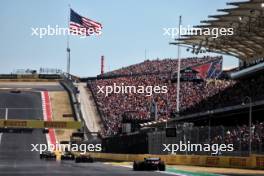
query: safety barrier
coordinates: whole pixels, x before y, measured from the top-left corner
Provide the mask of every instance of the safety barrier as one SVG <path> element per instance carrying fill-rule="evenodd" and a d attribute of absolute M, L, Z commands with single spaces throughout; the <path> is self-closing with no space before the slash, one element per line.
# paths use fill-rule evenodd
<path fill-rule="evenodd" d="M 60 81 L 60 83 L 65 89 L 68 93 L 70 98 L 71 105 L 73 110 L 73 115 L 76 121 L 82 122 L 83 124 L 83 129 L 82 127 L 81 131 L 82 129 L 85 134 L 85 138 L 87 139 L 88 138 L 87 134 L 91 133 L 90 132 L 84 121 L 81 109 L 80 108 L 80 102 L 79 104 L 77 96 L 78 90 L 73 83 L 73 81 L 68 79 L 67 77 L 63 77 L 64 79 Z"/>
<path fill-rule="evenodd" d="M 21 82 L 25 81 L 29 82 L 34 81 L 45 81 L 45 82 L 57 80 L 61 80 L 62 78 L 62 76 L 58 74 L 23 74 L 0 74 L 0 81 L 21 81 Z"/>
<path fill-rule="evenodd" d="M 224 167 L 237 168 L 241 168 L 246 169 L 244 168 L 259 169 L 264 169 L 264 156 L 256 155 L 251 155 L 251 157 L 244 157 L 222 156 L 214 156 L 192 155 L 164 155 L 134 154 L 121 154 L 99 153 L 88 153 L 93 157 L 99 159 L 111 160 L 114 161 L 129 161 L 142 160 L 147 157 L 158 157 L 162 159 L 166 164 L 175 165 L 191 165 L 196 166 L 217 167 Z"/>
<path fill-rule="evenodd" d="M 54 79 L 0 79 L 0 82 L 57 82 L 60 80 Z"/>
<path fill-rule="evenodd" d="M 68 129 L 81 129 L 83 125 L 81 122 L 73 121 L 52 121 L 34 120 L 24 120 L 12 119 L 8 120 L 0 119 L 0 128 L 6 128 L 4 127 L 11 128 L 49 128 Z"/>

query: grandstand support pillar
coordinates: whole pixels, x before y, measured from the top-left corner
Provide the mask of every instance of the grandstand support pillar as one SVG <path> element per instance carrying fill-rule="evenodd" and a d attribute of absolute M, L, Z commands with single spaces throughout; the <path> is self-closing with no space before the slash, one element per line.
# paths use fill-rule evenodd
<path fill-rule="evenodd" d="M 249 156 L 251 156 L 252 150 L 252 127 L 251 129 L 252 125 L 252 100 L 253 99 L 249 98 L 250 102 L 249 113 L 249 131 L 250 129 L 249 134 L 249 139 L 250 137 L 249 144 Z"/>
<path fill-rule="evenodd" d="M 5 111 L 5 120 L 8 120 L 8 108 L 6 108 Z"/>
<path fill-rule="evenodd" d="M 180 108 L 180 78 L 181 62 L 180 57 L 181 47 L 180 43 L 176 42 L 177 43 L 173 42 L 168 43 L 170 44 L 179 46 L 178 47 L 178 62 L 177 77 L 177 88 L 176 97 L 177 95 L 176 100 L 176 114 L 177 118 L 179 116 Z M 179 16 L 179 26 L 178 39 L 174 39 L 176 40 L 180 40 L 181 36 L 181 32 L 180 32 L 182 20 L 182 16 Z"/>
<path fill-rule="evenodd" d="M 252 127 L 251 129 L 252 125 L 252 98 L 248 96 L 246 96 L 243 100 L 242 105 L 245 105 L 246 101 L 249 101 L 249 156 L 251 156 L 252 150 Z"/>
<path fill-rule="evenodd" d="M 209 124 L 208 133 L 208 141 L 211 141 L 211 114 L 209 117 L 208 126 Z"/>

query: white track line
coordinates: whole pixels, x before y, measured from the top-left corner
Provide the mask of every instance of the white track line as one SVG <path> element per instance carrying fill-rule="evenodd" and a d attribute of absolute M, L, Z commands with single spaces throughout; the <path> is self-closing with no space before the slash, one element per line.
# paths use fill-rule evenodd
<path fill-rule="evenodd" d="M 165 171 L 155 171 L 153 172 L 158 172 L 164 174 L 172 175 L 181 176 L 188 176 L 184 174 L 179 174 L 171 172 Z M 110 163 L 103 163 L 106 164 L 113 166 L 118 166 L 128 168 L 132 168 L 130 169 L 134 168 L 130 165 L 114 165 Z"/>
<path fill-rule="evenodd" d="M 43 116 L 43 120 L 46 121 L 47 121 L 47 116 L 46 111 L 45 100 L 44 93 L 45 92 L 41 91 L 42 106 Z M 46 137 L 47 145 L 50 146 L 50 140 L 49 133 L 46 133 L 45 135 Z"/>
<path fill-rule="evenodd" d="M 23 88 L 24 87 L 18 88 L 20 87 L 16 88 L 15 87 L 13 88 L 6 88 L 2 87 L 1 89 L 0 87 L 0 90 L 15 90 L 13 89 L 20 90 L 32 90 L 32 88 L 25 88 L 27 87 Z"/>
<path fill-rule="evenodd" d="M 3 133 L 0 133 L 0 144 L 1 146 L 1 142 Z"/>

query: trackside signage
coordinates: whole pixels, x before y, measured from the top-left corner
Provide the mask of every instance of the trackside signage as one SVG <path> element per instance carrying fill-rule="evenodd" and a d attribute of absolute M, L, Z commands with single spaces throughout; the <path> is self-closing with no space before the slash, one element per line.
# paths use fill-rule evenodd
<path fill-rule="evenodd" d="M 57 122 L 47 121 L 49 122 L 44 122 L 44 126 L 47 128 L 67 128 L 67 122 Z"/>
<path fill-rule="evenodd" d="M 0 127 L 4 127 L 19 128 L 51 128 L 68 129 L 79 129 L 82 127 L 82 123 L 81 122 L 71 121 L 51 121 L 33 120 L 2 120 L 4 119 L 0 120 Z"/>
<path fill-rule="evenodd" d="M 5 125 L 4 126 L 4 121 L 2 120 L 0 120 L 0 127 L 4 127 Z"/>
<path fill-rule="evenodd" d="M 4 126 L 7 127 L 27 127 L 27 121 L 11 121 L 5 120 L 4 122 Z"/>

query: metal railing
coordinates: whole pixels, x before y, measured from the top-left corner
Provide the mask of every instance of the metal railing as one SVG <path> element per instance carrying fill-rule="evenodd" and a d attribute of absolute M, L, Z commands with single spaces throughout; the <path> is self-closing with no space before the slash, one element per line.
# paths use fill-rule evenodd
<path fill-rule="evenodd" d="M 83 122 L 83 131 L 85 134 L 89 134 L 90 132 L 86 125 L 81 111 L 80 104 L 78 101 L 77 96 L 78 91 L 77 87 L 73 84 L 73 82 L 66 77 L 64 77 L 63 80 L 60 81 L 61 85 L 66 89 L 69 94 L 70 98 L 70 100 L 74 114 L 75 121 L 76 120 Z"/>
<path fill-rule="evenodd" d="M 164 151 L 163 152 L 164 148 L 163 144 L 175 144 L 180 145 L 180 143 L 185 144 L 198 144 L 204 146 L 204 144 L 210 144 L 211 147 L 214 144 L 218 144 L 218 148 L 222 144 L 232 144 L 234 149 L 232 152 L 228 151 L 222 151 L 217 153 L 210 151 L 189 151 L 191 150 L 183 151 L 177 151 L 176 154 L 185 154 L 190 155 L 194 154 L 199 155 L 215 155 L 238 156 L 248 156 L 250 147 L 249 146 L 249 131 L 248 126 L 232 126 L 234 127 L 216 126 L 212 127 L 206 126 L 201 127 L 177 127 L 176 133 L 176 137 L 166 137 L 165 131 L 157 131 L 149 133 L 148 134 L 149 154 L 169 154 L 169 151 Z M 263 130 L 263 126 L 260 122 L 261 125 L 252 125 L 252 133 L 251 154 L 264 154 L 264 145 Z"/>

